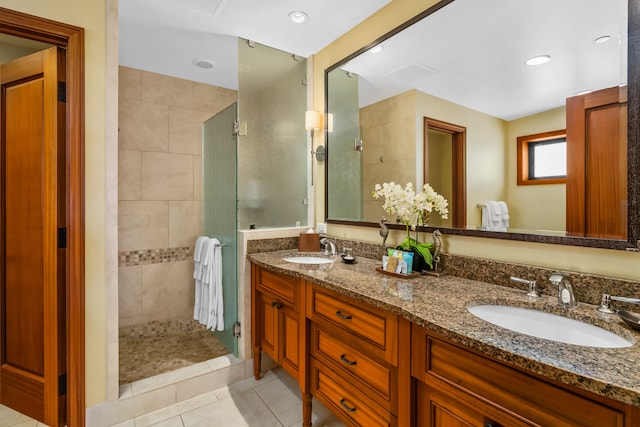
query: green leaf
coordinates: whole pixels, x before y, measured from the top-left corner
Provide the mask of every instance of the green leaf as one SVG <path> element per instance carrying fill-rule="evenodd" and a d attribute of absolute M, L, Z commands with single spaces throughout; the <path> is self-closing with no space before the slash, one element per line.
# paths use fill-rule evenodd
<path fill-rule="evenodd" d="M 422 244 L 415 244 L 412 246 L 415 250 L 425 261 L 430 267 L 431 268 L 433 268 L 433 258 L 430 249 L 434 245 L 430 243 L 424 243 Z"/>

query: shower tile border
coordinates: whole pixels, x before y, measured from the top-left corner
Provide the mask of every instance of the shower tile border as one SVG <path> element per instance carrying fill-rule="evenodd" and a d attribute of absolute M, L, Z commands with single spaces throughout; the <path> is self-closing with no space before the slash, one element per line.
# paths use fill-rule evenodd
<path fill-rule="evenodd" d="M 193 249 L 189 246 L 184 247 L 162 248 L 127 251 L 118 252 L 118 267 L 124 267 L 165 263 L 181 261 L 187 260 L 193 258 Z"/>

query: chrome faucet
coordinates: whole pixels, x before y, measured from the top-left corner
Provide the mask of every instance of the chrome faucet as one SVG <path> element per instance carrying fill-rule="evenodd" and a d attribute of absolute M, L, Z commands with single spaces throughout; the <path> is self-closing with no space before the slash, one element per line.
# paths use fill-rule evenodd
<path fill-rule="evenodd" d="M 326 237 L 320 240 L 320 243 L 324 249 L 324 254 L 327 255 L 337 255 L 337 250 L 335 241 Z"/>
<path fill-rule="evenodd" d="M 601 313 L 610 314 L 615 314 L 616 310 L 609 307 L 610 301 L 616 301 L 623 302 L 627 303 L 640 304 L 640 299 L 624 297 L 616 296 L 612 296 L 609 294 L 602 294 L 601 304 L 596 310 Z"/>
<path fill-rule="evenodd" d="M 576 307 L 577 303 L 575 297 L 572 284 L 569 278 L 559 273 L 554 273 L 549 278 L 550 282 L 558 287 L 558 303 L 566 308 Z"/>
<path fill-rule="evenodd" d="M 537 289 L 535 280 L 528 280 L 512 276 L 511 275 L 510 280 L 513 280 L 512 281 L 528 285 L 529 286 L 529 290 L 526 295 L 530 298 L 537 298 L 541 296 Z"/>

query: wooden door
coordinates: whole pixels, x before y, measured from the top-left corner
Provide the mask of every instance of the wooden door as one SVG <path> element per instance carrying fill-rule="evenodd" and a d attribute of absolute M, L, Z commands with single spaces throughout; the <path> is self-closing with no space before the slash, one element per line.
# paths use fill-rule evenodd
<path fill-rule="evenodd" d="M 567 231 L 569 235 L 598 238 L 626 240 L 628 223 L 627 190 L 627 87 L 614 87 L 567 99 L 567 170 L 566 199 Z"/>
<path fill-rule="evenodd" d="M 0 107 L 0 315 L 0 403 L 52 426 L 64 425 L 66 420 L 65 290 L 66 203 L 65 154 L 65 57 L 63 49 L 54 47 L 0 66 L 1 101 Z"/>

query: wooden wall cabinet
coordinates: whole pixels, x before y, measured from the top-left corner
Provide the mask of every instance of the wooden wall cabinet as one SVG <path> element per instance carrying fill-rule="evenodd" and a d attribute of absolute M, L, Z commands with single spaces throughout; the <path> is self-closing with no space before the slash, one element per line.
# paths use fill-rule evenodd
<path fill-rule="evenodd" d="M 416 379 L 415 396 L 415 407 L 416 425 L 425 426 L 550 426 L 583 427 L 592 426 L 627 427 L 640 425 L 639 409 L 625 404 L 547 381 L 456 345 L 430 333 L 423 327 L 412 325 L 412 376 Z"/>

